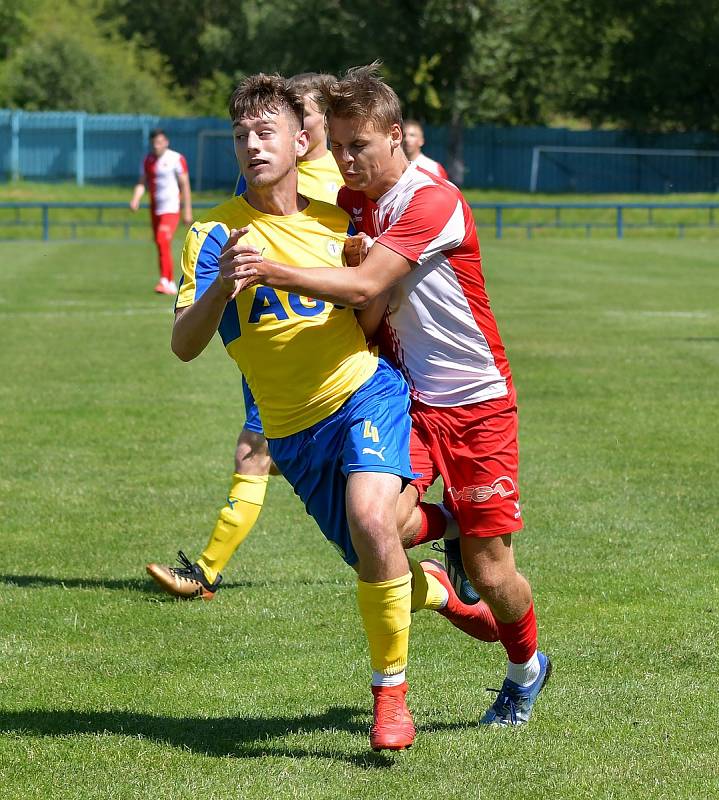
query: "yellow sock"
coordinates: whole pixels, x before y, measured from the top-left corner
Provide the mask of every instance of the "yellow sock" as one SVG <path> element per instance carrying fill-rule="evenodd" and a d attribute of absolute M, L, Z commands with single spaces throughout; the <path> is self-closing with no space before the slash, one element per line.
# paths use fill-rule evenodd
<path fill-rule="evenodd" d="M 415 559 L 408 558 L 412 576 L 411 610 L 415 612 L 422 609 L 428 609 L 435 610 L 443 608 L 447 601 L 447 590 L 442 585 L 437 578 L 430 574 L 424 572 L 420 564 Z"/>
<path fill-rule="evenodd" d="M 357 597 L 359 609 L 369 643 L 371 665 L 374 672 L 386 675 L 394 675 L 403 672 L 407 666 L 411 599 L 411 572 L 398 578 L 375 583 L 368 583 L 358 579 Z"/>
<path fill-rule="evenodd" d="M 209 582 L 214 582 L 237 548 L 247 536 L 257 520 L 263 504 L 269 476 L 245 475 L 234 473 L 226 504 L 220 511 L 216 525 L 204 550 L 197 562 Z"/>

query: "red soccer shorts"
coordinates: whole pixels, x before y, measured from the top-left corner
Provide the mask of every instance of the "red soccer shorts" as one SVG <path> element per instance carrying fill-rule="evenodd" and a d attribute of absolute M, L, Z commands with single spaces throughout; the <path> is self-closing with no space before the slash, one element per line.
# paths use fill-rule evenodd
<path fill-rule="evenodd" d="M 413 424 L 410 449 L 412 469 L 423 476 L 413 482 L 421 497 L 440 475 L 444 482 L 444 504 L 456 519 L 463 535 L 491 537 L 519 531 L 523 526 L 519 502 L 518 471 L 518 430 L 517 409 L 507 397 L 465 406 L 433 407 L 414 401 L 410 411 Z"/>

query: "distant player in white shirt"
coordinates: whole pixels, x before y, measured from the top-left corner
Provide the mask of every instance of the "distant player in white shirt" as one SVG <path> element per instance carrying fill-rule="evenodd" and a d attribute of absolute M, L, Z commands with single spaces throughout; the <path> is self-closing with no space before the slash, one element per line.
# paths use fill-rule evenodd
<path fill-rule="evenodd" d="M 180 203 L 182 199 L 183 223 L 189 227 L 193 220 L 188 166 L 183 155 L 169 148 L 169 141 L 163 130 L 155 129 L 150 134 L 151 152 L 146 155 L 141 165 L 140 176 L 129 205 L 132 211 L 137 211 L 146 187 L 150 194 L 151 220 L 155 242 L 158 250 L 160 280 L 154 289 L 158 294 L 177 294 L 177 287 L 174 281 L 174 268 L 171 247 L 172 239 L 180 219 Z"/>
<path fill-rule="evenodd" d="M 444 179 L 448 179 L 448 175 L 444 167 L 438 162 L 423 154 L 421 149 L 425 143 L 424 134 L 421 124 L 415 120 L 410 119 L 404 121 L 403 128 L 403 138 L 402 145 L 405 153 L 409 161 L 416 164 L 423 169 L 435 174 Z"/>

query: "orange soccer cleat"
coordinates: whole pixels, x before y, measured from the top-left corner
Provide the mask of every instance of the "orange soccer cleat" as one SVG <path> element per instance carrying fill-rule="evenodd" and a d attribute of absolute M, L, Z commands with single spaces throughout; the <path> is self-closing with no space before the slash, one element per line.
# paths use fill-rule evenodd
<path fill-rule="evenodd" d="M 448 601 L 444 608 L 438 610 L 438 613 L 445 617 L 456 627 L 474 638 L 482 641 L 493 642 L 498 641 L 499 634 L 495 619 L 489 607 L 485 602 L 480 600 L 470 605 L 463 603 L 457 594 L 446 570 L 438 561 L 431 559 L 420 561 L 420 565 L 425 572 L 434 576 L 444 587 L 448 593 Z"/>
<path fill-rule="evenodd" d="M 412 746 L 416 732 L 411 715 L 406 705 L 405 698 L 408 687 L 406 681 L 398 686 L 392 687 L 372 686 L 372 692 L 374 696 L 374 720 L 370 733 L 370 744 L 373 750 L 378 751 L 385 749 L 398 751 Z"/>

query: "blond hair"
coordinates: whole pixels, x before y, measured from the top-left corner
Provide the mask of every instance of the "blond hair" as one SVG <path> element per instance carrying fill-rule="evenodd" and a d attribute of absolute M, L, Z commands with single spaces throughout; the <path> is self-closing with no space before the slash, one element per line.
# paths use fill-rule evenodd
<path fill-rule="evenodd" d="M 402 117 L 400 101 L 394 90 L 385 83 L 380 75 L 379 68 L 382 62 L 376 61 L 369 65 L 350 68 L 342 78 L 325 82 L 321 89 L 322 97 L 328 116 L 342 118 L 357 118 L 366 122 L 371 122 L 376 131 L 388 134 L 394 124 L 402 126 Z"/>

